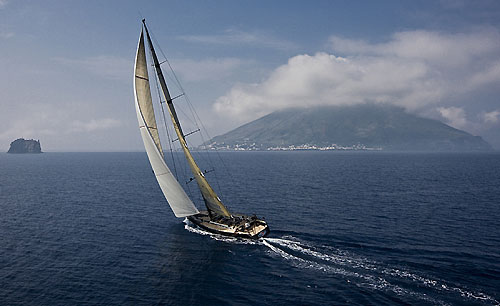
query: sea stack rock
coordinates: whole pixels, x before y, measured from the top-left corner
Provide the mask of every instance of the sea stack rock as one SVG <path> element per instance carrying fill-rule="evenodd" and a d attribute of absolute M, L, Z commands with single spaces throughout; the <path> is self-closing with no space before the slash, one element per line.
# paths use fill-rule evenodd
<path fill-rule="evenodd" d="M 7 153 L 42 153 L 40 143 L 40 141 L 31 139 L 29 140 L 25 140 L 24 138 L 20 138 L 13 141 L 10 145 L 10 147 Z"/>

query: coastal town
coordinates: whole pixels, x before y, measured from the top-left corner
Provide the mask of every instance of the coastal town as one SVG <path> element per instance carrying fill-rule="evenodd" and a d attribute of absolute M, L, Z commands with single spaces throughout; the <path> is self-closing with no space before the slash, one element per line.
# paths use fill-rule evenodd
<path fill-rule="evenodd" d="M 208 145 L 199 147 L 202 149 L 210 150 L 235 151 L 301 151 L 308 150 L 327 151 L 331 150 L 346 151 L 380 151 L 383 149 L 380 147 L 369 147 L 363 144 L 359 144 L 349 145 L 349 146 L 333 144 L 325 146 L 321 146 L 312 144 L 290 145 L 286 146 L 269 146 L 259 145 L 255 143 L 250 143 L 236 144 L 232 145 L 223 143 L 217 143 L 215 142 Z"/>

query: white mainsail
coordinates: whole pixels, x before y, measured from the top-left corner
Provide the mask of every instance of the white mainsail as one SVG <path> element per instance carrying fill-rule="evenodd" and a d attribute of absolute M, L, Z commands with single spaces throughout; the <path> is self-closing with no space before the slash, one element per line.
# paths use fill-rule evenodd
<path fill-rule="evenodd" d="M 143 21 L 144 27 L 150 50 L 151 51 L 151 55 L 163 95 L 168 106 L 168 110 L 179 142 L 186 158 L 188 164 L 198 185 L 206 206 L 210 214 L 215 214 L 221 216 L 230 216 L 231 214 L 222 202 L 206 179 L 203 173 L 195 161 L 189 149 L 179 121 L 167 86 L 155 51 L 144 20 Z"/>
<path fill-rule="evenodd" d="M 149 160 L 161 189 L 165 197 L 176 217 L 184 217 L 200 213 L 194 205 L 167 166 L 163 158 L 163 153 L 158 135 L 157 126 L 154 114 L 148 76 L 143 32 L 141 31 L 136 57 L 134 70 L 135 74 L 134 81 L 135 105 L 141 134 Z"/>

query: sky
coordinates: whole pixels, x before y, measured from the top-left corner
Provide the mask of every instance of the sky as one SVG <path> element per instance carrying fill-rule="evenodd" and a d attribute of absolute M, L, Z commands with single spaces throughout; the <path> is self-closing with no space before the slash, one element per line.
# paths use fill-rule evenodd
<path fill-rule="evenodd" d="M 500 150 L 500 2 L 484 0 L 468 1 L 290 1 L 242 1 L 238 0 L 200 1 L 42 1 L 0 0 L 0 143 L 0 151 L 7 151 L 11 141 L 19 137 L 40 139 L 43 150 L 48 152 L 93 151 L 143 151 L 134 105 L 133 86 L 133 65 L 142 18 L 146 18 L 161 57 L 165 54 L 209 134 L 216 136 L 273 111 L 293 106 L 348 105 L 363 103 L 395 104 L 417 115 L 440 120 L 452 126 L 483 137 Z M 182 91 L 173 84 L 172 97 Z"/>

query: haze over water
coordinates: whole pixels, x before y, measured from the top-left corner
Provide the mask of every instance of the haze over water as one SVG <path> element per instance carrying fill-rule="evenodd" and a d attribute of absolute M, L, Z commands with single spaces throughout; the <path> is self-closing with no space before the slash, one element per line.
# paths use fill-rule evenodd
<path fill-rule="evenodd" d="M 144 153 L 46 153 L 38 155 L 0 155 L 0 301 L 5 305 L 132 304 L 136 305 L 171 304 L 243 305 L 248 304 L 399 304 L 450 304 L 497 305 L 500 300 L 500 240 L 498 235 L 500 228 L 500 154 L 466 154 L 335 152 L 223 152 L 222 157 L 229 173 L 216 163 L 217 172 L 206 175 L 213 180 L 216 174 L 222 190 L 222 198 L 231 210 L 264 216 L 270 225 L 271 233 L 267 239 L 256 241 L 235 240 L 208 234 L 175 218 L 163 198 Z M 193 186 L 188 185 L 199 208 L 200 200 Z"/>

